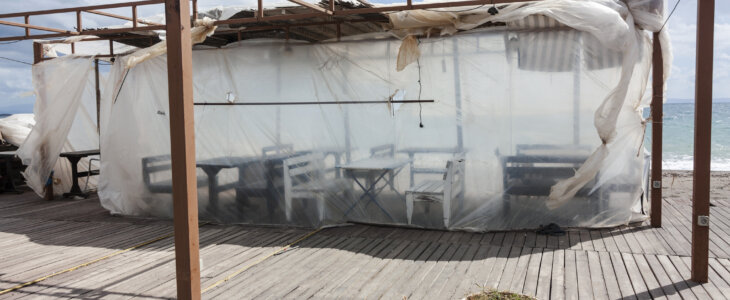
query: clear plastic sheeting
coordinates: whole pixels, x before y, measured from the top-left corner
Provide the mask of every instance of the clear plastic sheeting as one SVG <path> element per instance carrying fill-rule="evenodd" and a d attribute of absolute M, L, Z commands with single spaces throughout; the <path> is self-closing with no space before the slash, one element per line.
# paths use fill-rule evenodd
<path fill-rule="evenodd" d="M 33 78 L 36 101 L 34 105 L 35 124 L 23 144 L 19 147 L 17 154 L 27 167 L 23 173 L 27 183 L 38 195 L 44 195 L 44 187 L 48 182 L 49 176 L 53 175 L 53 194 L 60 195 L 69 191 L 72 184 L 71 167 L 69 161 L 58 157 L 63 152 L 98 149 L 99 143 L 96 121 L 96 106 L 93 59 L 88 57 L 65 56 L 33 65 Z M 79 164 L 79 171 L 87 171 L 90 165 L 94 169 L 98 169 L 98 156 L 97 161 L 90 163 L 88 158 L 82 159 Z M 97 187 L 95 177 L 80 183 L 90 189 Z"/>
<path fill-rule="evenodd" d="M 619 106 L 614 139 L 606 147 L 596 175 L 575 191 L 575 195 L 557 207 L 547 207 L 548 196 L 554 183 L 573 176 L 602 142 L 594 127 L 594 112 L 617 87 L 635 99 L 642 99 L 650 62 L 649 40 L 638 30 L 631 84 L 622 87 L 622 65 L 607 63 L 616 58 L 616 51 L 596 51 L 590 35 L 564 26 L 556 29 L 499 27 L 443 37 L 419 38 L 419 58 L 399 72 L 395 70 L 401 41 L 383 36 L 362 40 L 315 44 L 268 40 L 243 41 L 223 49 L 193 51 L 196 152 L 200 217 L 217 222 L 288 225 L 316 227 L 350 221 L 459 230 L 490 230 L 532 228 L 552 222 L 565 226 L 601 227 L 628 223 L 640 209 L 646 177 L 646 163 L 641 144 L 645 128 L 635 103 L 628 101 Z M 125 71 L 122 62 L 113 65 L 105 96 L 102 148 L 103 157 L 99 190 L 102 205 L 113 213 L 142 216 L 172 217 L 168 98 L 165 56 L 158 56 Z M 568 58 L 554 69 L 525 67 L 528 59 L 531 66 L 556 63 L 550 51 L 565 51 Z M 554 48 L 541 48 L 523 40 L 549 42 Z"/>

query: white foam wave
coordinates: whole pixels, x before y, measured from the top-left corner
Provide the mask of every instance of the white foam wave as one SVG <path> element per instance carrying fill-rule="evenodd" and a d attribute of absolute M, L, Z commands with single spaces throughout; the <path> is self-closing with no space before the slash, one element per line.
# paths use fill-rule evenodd
<path fill-rule="evenodd" d="M 667 158 L 663 159 L 662 168 L 665 170 L 693 170 L 693 156 L 682 156 L 680 157 L 675 157 Z M 711 171 L 730 171 L 730 159 L 726 158 L 713 158 L 711 161 Z"/>

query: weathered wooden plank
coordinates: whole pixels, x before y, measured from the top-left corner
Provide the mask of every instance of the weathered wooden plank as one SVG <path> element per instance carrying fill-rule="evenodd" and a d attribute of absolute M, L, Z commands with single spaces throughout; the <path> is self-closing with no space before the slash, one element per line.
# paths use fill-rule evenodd
<path fill-rule="evenodd" d="M 645 258 L 652 271 L 655 276 L 660 288 L 665 296 L 669 299 L 681 299 L 679 294 L 675 287 L 673 282 L 667 274 L 664 268 L 655 255 L 646 254 Z"/>
<path fill-rule="evenodd" d="M 532 248 L 532 252 L 529 256 L 529 261 L 525 278 L 524 286 L 522 292 L 523 294 L 534 297 L 536 295 L 539 275 L 542 257 L 542 249 L 536 248 Z"/>
<path fill-rule="evenodd" d="M 521 248 L 522 252 L 518 259 L 515 271 L 510 285 L 509 290 L 514 292 L 519 293 L 523 290 L 528 270 L 528 266 L 531 256 L 533 248 Z"/>
<path fill-rule="evenodd" d="M 557 250 L 553 252 L 552 271 L 551 287 L 550 292 L 550 299 L 559 300 L 565 299 L 566 282 L 565 271 L 566 267 L 565 260 L 565 250 Z"/>
<path fill-rule="evenodd" d="M 600 274 L 603 284 L 605 284 L 608 299 L 621 299 L 622 297 L 617 279 L 616 272 L 614 269 L 609 252 L 600 252 L 596 254 L 598 254 L 601 270 L 601 274 Z M 593 265 L 591 269 L 593 272 Z M 594 278 L 592 274 L 592 279 Z M 589 259 L 590 262 L 590 256 Z"/>
<path fill-rule="evenodd" d="M 601 252 L 606 251 L 606 247 L 601 234 L 600 231 L 596 230 L 590 230 L 589 232 L 593 245 L 593 247 L 595 251 L 599 251 Z"/>
<path fill-rule="evenodd" d="M 419 299 L 424 299 L 429 292 L 438 277 L 447 265 L 446 263 L 455 257 L 461 256 L 466 250 L 466 246 L 455 244 L 450 244 L 442 257 L 436 262 L 432 266 L 429 271 L 425 273 L 423 277 L 420 281 L 419 288 L 415 289 L 408 298 Z"/>
<path fill-rule="evenodd" d="M 341 274 L 334 280 L 327 285 L 307 292 L 309 294 L 314 298 L 321 298 L 332 294 L 348 282 L 355 276 L 357 276 L 362 268 L 372 261 L 371 257 L 381 255 L 385 255 L 389 250 L 391 246 L 396 241 L 388 240 L 376 240 L 368 239 L 371 241 L 363 251 L 355 255 L 348 264 L 350 268 L 344 268 L 346 272 Z M 431 245 L 436 245 L 432 243 Z"/>
<path fill-rule="evenodd" d="M 687 262 L 684 261 L 686 257 L 670 256 L 669 257 L 675 267 L 679 272 L 679 274 L 689 286 L 694 295 L 696 295 L 698 299 L 710 299 L 715 298 L 720 299 L 722 298 L 717 298 L 722 296 L 717 288 L 710 284 L 701 285 L 691 281 L 691 274 Z"/>
<path fill-rule="evenodd" d="M 665 271 L 670 281 L 674 286 L 681 296 L 682 299 L 698 299 L 697 297 L 690 288 L 690 286 L 681 275 L 678 269 L 673 264 L 668 256 L 661 255 L 657 255 L 657 259 Z"/>
<path fill-rule="evenodd" d="M 627 269 L 624 263 L 621 253 L 613 252 L 609 253 L 615 276 L 618 284 L 619 290 L 623 299 L 636 299 L 636 294 L 637 294 L 634 290 L 630 276 L 628 274 Z"/>
<path fill-rule="evenodd" d="M 585 253 L 587 254 L 588 264 L 593 297 L 595 299 L 609 299 L 606 281 L 604 277 L 602 267 L 599 256 L 599 252 L 593 251 L 589 251 Z M 611 272 L 613 270 L 606 270 Z M 600 253 L 606 253 L 605 251 Z M 594 242 L 594 246 L 596 245 Z"/>
<path fill-rule="evenodd" d="M 461 247 L 466 246 L 467 248 L 464 255 L 463 255 L 457 260 L 452 261 L 444 270 L 436 280 L 430 295 L 435 295 L 435 299 L 449 299 L 456 291 L 456 289 L 464 279 L 469 263 L 473 260 L 478 248 L 476 245 L 466 243 Z"/>
<path fill-rule="evenodd" d="M 622 253 L 622 258 L 633 287 L 636 297 L 640 299 L 651 299 L 651 295 L 637 264 L 633 255 L 628 253 Z"/>
<path fill-rule="evenodd" d="M 572 250 L 566 250 L 565 253 L 565 299 L 570 300 L 575 300 L 579 299 L 578 284 L 578 277 L 576 265 L 576 251 Z"/>
<path fill-rule="evenodd" d="M 493 263 L 492 271 L 488 275 L 486 278 L 484 287 L 487 288 L 496 289 L 498 286 L 502 276 L 511 248 L 507 247 L 499 247 L 499 251 Z"/>
<path fill-rule="evenodd" d="M 593 299 L 595 296 L 593 292 L 592 286 L 591 275 L 588 260 L 587 251 L 575 251 L 576 260 L 576 264 L 578 285 L 578 295 L 580 299 Z"/>
<path fill-rule="evenodd" d="M 510 247 L 511 249 L 509 255 L 507 259 L 503 273 L 497 286 L 497 289 L 503 291 L 510 291 L 510 285 L 516 270 L 519 257 L 522 249 L 517 247 Z"/>
<path fill-rule="evenodd" d="M 536 298 L 541 299 L 547 299 L 550 297 L 551 279 L 552 275 L 553 255 L 554 252 L 550 250 L 544 249 L 543 251 L 539 273 L 536 294 Z"/>

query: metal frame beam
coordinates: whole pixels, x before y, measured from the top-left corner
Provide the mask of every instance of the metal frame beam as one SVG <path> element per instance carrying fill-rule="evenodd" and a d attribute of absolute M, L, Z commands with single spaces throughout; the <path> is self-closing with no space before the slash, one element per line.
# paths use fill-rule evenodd
<path fill-rule="evenodd" d="M 692 205 L 692 238 L 691 279 L 696 282 L 703 283 L 708 282 L 709 230 L 710 203 L 709 199 L 710 183 L 711 149 L 712 105 L 713 75 L 713 49 L 715 0 L 710 0 L 697 1 L 697 24 L 695 94 L 694 162 Z M 707 225 L 700 221 L 706 217 Z"/>

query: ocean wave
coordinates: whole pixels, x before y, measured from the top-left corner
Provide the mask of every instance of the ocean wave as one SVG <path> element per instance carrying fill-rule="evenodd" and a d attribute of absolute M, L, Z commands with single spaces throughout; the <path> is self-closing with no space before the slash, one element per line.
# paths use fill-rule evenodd
<path fill-rule="evenodd" d="M 693 156 L 683 156 L 681 157 L 675 157 L 663 159 L 662 164 L 662 168 L 665 170 L 693 170 Z M 730 159 L 722 158 L 717 159 L 711 159 L 711 171 L 730 171 Z"/>

